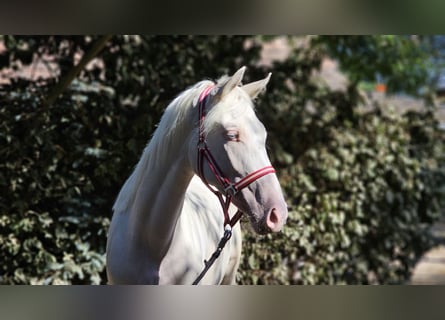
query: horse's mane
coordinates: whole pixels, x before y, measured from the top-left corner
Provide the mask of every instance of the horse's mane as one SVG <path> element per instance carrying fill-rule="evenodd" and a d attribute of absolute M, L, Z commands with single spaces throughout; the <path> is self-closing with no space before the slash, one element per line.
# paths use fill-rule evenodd
<path fill-rule="evenodd" d="M 167 107 L 151 139 L 144 149 L 141 157 L 134 170 L 121 189 L 114 204 L 113 209 L 116 212 L 123 212 L 127 211 L 134 200 L 135 196 L 144 176 L 144 172 L 152 167 L 157 163 L 162 163 L 166 156 L 170 146 L 169 140 L 171 140 L 172 134 L 175 130 L 180 130 L 189 109 L 195 105 L 201 91 L 207 86 L 214 83 L 210 81 L 202 81 L 187 89 L 177 96 Z"/>
<path fill-rule="evenodd" d="M 209 85 L 214 85 L 213 81 L 204 80 L 187 89 L 178 95 L 167 107 L 151 139 L 143 151 L 142 155 L 134 170 L 121 189 L 113 206 L 114 212 L 124 212 L 128 211 L 135 198 L 138 189 L 143 179 L 145 172 L 153 172 L 154 166 L 160 163 L 164 163 L 171 149 L 175 147 L 173 140 L 174 136 L 185 137 L 187 126 L 196 125 L 198 120 L 196 122 L 190 123 L 187 118 L 190 114 L 190 109 L 195 108 L 199 98 L 200 93 Z M 204 131 L 209 132 L 215 122 L 221 115 L 225 108 L 212 108 L 206 118 L 204 125 Z M 240 90 L 236 90 L 240 94 L 234 95 L 233 99 L 240 99 L 239 95 L 244 99 L 249 99 L 247 94 Z M 227 77 L 223 77 L 218 80 L 216 86 L 220 85 L 226 81 Z M 240 104 L 228 102 L 232 106 Z"/>

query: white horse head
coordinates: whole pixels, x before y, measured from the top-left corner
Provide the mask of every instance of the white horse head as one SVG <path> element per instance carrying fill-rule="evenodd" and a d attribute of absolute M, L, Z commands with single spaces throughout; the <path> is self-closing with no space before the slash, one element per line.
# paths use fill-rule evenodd
<path fill-rule="evenodd" d="M 267 133 L 264 126 L 255 115 L 253 101 L 260 92 L 264 91 L 271 75 L 270 73 L 265 79 L 241 86 L 241 82 L 246 68 L 242 67 L 231 77 L 221 79 L 210 92 L 205 106 L 206 112 L 203 129 L 208 147 L 224 175 L 230 181 L 236 183 L 256 170 L 271 166 L 266 150 L 266 141 Z M 255 231 L 261 234 L 271 231 L 275 232 L 281 230 L 287 218 L 287 208 L 276 174 L 267 174 L 249 185 L 234 195 L 232 201 L 241 211 L 248 215 Z M 197 163 L 199 128 L 197 127 L 191 134 L 189 152 L 189 158 L 195 173 L 200 174 Z M 222 187 L 209 166 L 204 166 L 203 177 L 211 184 L 223 192 Z"/>

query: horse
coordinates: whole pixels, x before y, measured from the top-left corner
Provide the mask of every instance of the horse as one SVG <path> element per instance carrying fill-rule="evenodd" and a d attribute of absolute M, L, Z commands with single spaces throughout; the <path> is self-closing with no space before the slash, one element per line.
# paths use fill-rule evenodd
<path fill-rule="evenodd" d="M 203 262 L 213 252 L 223 231 L 231 228 L 231 237 L 215 264 L 203 278 L 201 284 L 236 284 L 236 275 L 241 255 L 241 230 L 236 221 L 242 213 L 247 216 L 254 231 L 259 234 L 279 232 L 285 223 L 288 215 L 287 206 L 277 177 L 266 151 L 266 128 L 255 115 L 254 100 L 265 89 L 271 74 L 261 80 L 242 85 L 242 80 L 246 67 L 242 67 L 231 76 L 222 76 L 218 81 L 203 80 L 183 91 L 167 106 L 155 131 L 133 171 L 122 187 L 113 206 L 113 213 L 108 233 L 106 251 L 106 271 L 109 284 L 191 284 L 203 268 Z"/>

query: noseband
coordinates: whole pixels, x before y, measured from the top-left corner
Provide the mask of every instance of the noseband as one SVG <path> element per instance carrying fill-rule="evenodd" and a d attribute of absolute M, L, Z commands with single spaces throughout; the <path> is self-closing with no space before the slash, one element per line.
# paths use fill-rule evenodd
<path fill-rule="evenodd" d="M 240 191 L 248 186 L 252 183 L 264 176 L 271 173 L 275 173 L 273 166 L 267 166 L 253 172 L 236 182 L 231 182 L 223 173 L 212 154 L 206 142 L 206 137 L 204 132 L 205 108 L 210 92 L 214 87 L 214 84 L 205 89 L 200 95 L 198 102 L 199 114 L 199 130 L 198 153 L 198 159 L 197 163 L 198 175 L 207 187 L 216 195 L 220 202 L 224 215 L 224 228 L 227 229 L 230 225 L 230 229 L 235 225 L 243 213 L 239 210 L 231 219 L 229 215 L 229 207 L 233 197 Z M 222 186 L 223 193 L 211 186 L 208 182 L 204 175 L 204 159 L 207 160 L 207 163 L 211 171 L 218 182 Z"/>

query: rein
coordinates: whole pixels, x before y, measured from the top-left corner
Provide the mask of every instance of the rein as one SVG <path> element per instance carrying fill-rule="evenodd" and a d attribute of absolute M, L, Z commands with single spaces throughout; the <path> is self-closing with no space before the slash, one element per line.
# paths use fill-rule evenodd
<path fill-rule="evenodd" d="M 193 283 L 194 286 L 201 280 L 219 256 L 225 245 L 232 236 L 232 229 L 239 220 L 243 214 L 239 209 L 231 219 L 229 215 L 229 208 L 233 197 L 240 191 L 267 174 L 275 173 L 275 169 L 271 166 L 267 166 L 253 172 L 236 182 L 231 182 L 223 173 L 212 154 L 207 144 L 206 137 L 204 132 L 205 108 L 210 92 L 215 86 L 211 85 L 203 90 L 198 100 L 199 116 L 199 130 L 198 153 L 197 165 L 198 175 L 206 186 L 217 196 L 222 208 L 224 216 L 224 234 L 219 243 L 216 249 L 209 260 L 204 260 L 205 267 Z M 222 187 L 223 193 L 210 185 L 204 175 L 204 160 L 206 160 L 210 169 L 217 181 Z"/>

